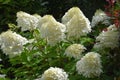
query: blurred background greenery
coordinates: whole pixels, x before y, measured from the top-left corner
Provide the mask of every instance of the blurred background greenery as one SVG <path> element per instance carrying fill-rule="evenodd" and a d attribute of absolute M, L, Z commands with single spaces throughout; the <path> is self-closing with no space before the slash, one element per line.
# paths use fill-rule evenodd
<path fill-rule="evenodd" d="M 0 18 L 0 32 L 2 32 L 8 29 L 8 23 L 14 23 L 15 25 L 16 21 L 16 13 L 19 11 L 23 11 L 31 14 L 35 14 L 36 13 L 42 16 L 48 14 L 52 14 L 59 22 L 61 18 L 67 10 L 74 6 L 76 6 L 80 8 L 86 16 L 87 17 L 91 20 L 92 16 L 93 16 L 95 11 L 97 10 L 95 9 L 100 9 L 98 8 L 104 9 L 104 4 L 105 6 L 106 2 L 105 0 L 0 0 L 0 13 L 1 11 Z"/>

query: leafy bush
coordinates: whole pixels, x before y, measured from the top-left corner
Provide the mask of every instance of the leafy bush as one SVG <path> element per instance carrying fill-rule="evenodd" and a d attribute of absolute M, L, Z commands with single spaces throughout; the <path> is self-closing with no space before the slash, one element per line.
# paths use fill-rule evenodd
<path fill-rule="evenodd" d="M 85 16 L 82 11 L 77 7 L 73 7 L 68 10 L 65 14 L 65 15 L 61 17 L 57 22 L 52 15 L 44 15 L 42 18 L 41 16 L 36 14 L 34 15 L 28 14 L 29 10 L 25 12 L 21 11 L 17 12 L 17 20 L 16 18 L 17 24 L 11 24 L 13 23 L 8 24 L 10 29 L 8 31 L 1 33 L 0 38 L 1 51 L 0 58 L 0 70 L 0 78 L 4 80 L 58 80 L 67 80 L 68 77 L 69 79 L 70 80 L 112 80 L 117 78 L 119 79 L 120 72 L 119 63 L 120 59 L 119 58 L 120 53 L 119 48 L 120 48 L 119 43 L 119 32 L 120 25 L 116 25 L 116 23 L 114 23 L 113 16 L 112 17 L 108 15 L 103 11 L 99 9 L 100 10 L 97 10 L 91 21 L 91 25 L 90 26 L 90 21 Z M 7 4 L 8 2 L 12 2 L 12 0 L 8 0 L 6 1 L 2 1 L 2 4 Z M 119 2 L 113 3 L 116 4 L 112 7 L 116 7 L 115 10 L 119 8 L 118 5 Z M 27 0 L 26 0 L 24 4 L 31 2 Z M 116 19 L 119 21 L 119 18 Z M 48 4 L 50 3 L 45 3 Z"/>

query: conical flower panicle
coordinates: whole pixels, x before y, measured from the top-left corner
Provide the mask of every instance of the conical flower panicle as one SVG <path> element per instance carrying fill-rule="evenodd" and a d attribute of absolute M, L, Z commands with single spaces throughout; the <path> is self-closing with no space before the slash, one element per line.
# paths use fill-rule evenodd
<path fill-rule="evenodd" d="M 76 59 L 80 59 L 82 56 L 82 52 L 84 52 L 86 48 L 82 45 L 80 44 L 73 44 L 69 46 L 68 45 L 67 49 L 66 49 L 64 54 L 69 57 L 72 57 Z"/>
<path fill-rule="evenodd" d="M 66 12 L 64 16 L 62 18 L 62 23 L 66 25 L 67 31 L 66 29 L 67 33 L 67 39 L 78 39 L 82 36 L 86 35 L 87 33 L 91 32 L 90 20 L 89 22 L 88 18 L 85 17 L 81 10 L 77 7 L 74 7 L 70 9 L 69 8 L 68 12 Z"/>
<path fill-rule="evenodd" d="M 59 42 L 63 40 L 64 40 L 65 36 L 65 34 L 64 34 L 66 30 L 66 29 L 65 25 L 62 24 L 58 22 L 50 15 L 48 15 L 44 16 L 41 20 L 41 22 L 39 22 L 39 28 L 41 33 L 41 37 L 47 40 L 48 44 L 53 46 Z"/>
<path fill-rule="evenodd" d="M 29 42 L 28 41 L 25 37 L 23 37 L 15 32 L 13 32 L 9 30 L 5 32 L 3 32 L 0 36 L 0 42 L 1 48 L 5 54 L 11 56 L 11 57 L 14 56 L 18 55 L 22 52 L 23 48 L 23 44 L 24 45 Z"/>
<path fill-rule="evenodd" d="M 102 70 L 101 67 L 102 69 L 101 61 L 100 57 L 101 57 L 98 53 L 92 52 L 88 52 L 86 55 L 81 58 L 82 59 L 78 61 L 76 65 L 76 69 L 78 73 L 79 74 L 80 74 L 86 77 L 91 78 L 100 76 L 101 72 L 102 74 Z"/>
<path fill-rule="evenodd" d="M 41 16 L 37 15 L 31 15 L 22 11 L 18 11 L 20 12 L 17 12 L 17 21 L 16 19 L 17 23 L 17 26 L 22 28 L 20 29 L 23 31 L 29 30 L 33 30 L 37 28 L 39 20 L 41 19 Z"/>
<path fill-rule="evenodd" d="M 91 26 L 94 27 L 99 23 L 101 22 L 101 23 L 106 25 L 110 25 L 110 20 L 109 22 L 110 18 L 111 17 L 108 17 L 105 13 L 105 12 L 100 9 L 99 9 L 97 10 L 96 10 L 95 14 L 92 18 Z"/>
<path fill-rule="evenodd" d="M 95 43 L 94 48 L 102 49 L 103 48 L 111 48 L 111 49 L 115 48 L 119 46 L 119 31 L 118 31 L 116 26 L 113 24 L 114 25 L 110 25 L 107 29 L 107 31 L 105 31 L 103 30 L 96 38 L 96 45 Z"/>

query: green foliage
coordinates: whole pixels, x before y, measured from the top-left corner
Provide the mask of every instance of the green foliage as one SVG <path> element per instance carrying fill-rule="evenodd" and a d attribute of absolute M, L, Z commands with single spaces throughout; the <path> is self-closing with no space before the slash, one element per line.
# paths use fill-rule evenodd
<path fill-rule="evenodd" d="M 0 0 L 1 3 L 4 4 L 8 4 L 11 0 Z"/>
<path fill-rule="evenodd" d="M 0 32 L 1 32 L 8 29 L 8 24 L 11 23 L 16 23 L 16 13 L 19 11 L 23 11 L 33 14 L 33 13 L 37 13 L 41 15 L 42 15 L 47 12 L 47 10 L 45 6 L 45 5 L 42 4 L 46 3 L 42 0 L 0 0 L 0 12 L 3 12 L 1 13 L 2 15 L 0 17 L 0 22 L 1 20 L 0 25 Z"/>
<path fill-rule="evenodd" d="M 120 52 L 118 48 L 111 50 L 110 48 L 106 48 L 102 50 L 97 49 L 93 49 L 93 47 L 95 43 L 95 39 L 103 29 L 107 27 L 107 26 L 100 24 L 97 25 L 99 26 L 94 27 L 91 33 L 85 36 L 82 36 L 79 40 L 75 40 L 72 42 L 69 41 L 61 42 L 54 46 L 47 45 L 47 44 L 46 40 L 41 38 L 40 35 L 40 31 L 36 29 L 32 31 L 29 31 L 21 32 L 19 28 L 16 28 L 15 22 L 16 16 L 16 12 L 20 11 L 20 10 L 33 14 L 33 13 L 37 13 L 41 15 L 44 15 L 45 13 L 49 13 L 54 15 L 58 20 L 60 20 L 64 13 L 69 8 L 73 6 L 79 6 L 89 18 L 90 20 L 92 15 L 94 11 L 97 7 L 92 10 L 92 3 L 94 3 L 94 7 L 95 6 L 96 2 L 85 0 L 69 0 L 71 1 L 63 0 L 44 0 L 46 1 L 38 0 L 0 0 L 0 5 L 1 3 L 0 10 L 3 11 L 3 16 L 0 17 L 1 23 L 0 21 L 0 26 L 5 26 L 5 28 L 8 26 L 10 30 L 14 31 L 32 41 L 24 46 L 24 50 L 21 54 L 21 55 L 13 57 L 14 58 L 9 58 L 9 56 L 4 54 L 1 50 L 0 53 L 0 59 L 1 57 L 2 61 L 0 61 L 0 74 L 6 74 L 5 78 L 0 78 L 0 80 L 33 80 L 37 78 L 41 77 L 44 71 L 50 67 L 59 67 L 64 69 L 69 75 L 69 80 L 113 80 L 116 75 L 117 77 L 120 75 L 120 71 L 118 62 L 120 61 L 119 56 L 120 56 Z M 91 51 L 97 52 L 101 54 L 102 63 L 103 67 L 103 72 L 100 77 L 91 78 L 87 78 L 83 76 L 78 74 L 76 70 L 76 62 L 79 60 L 65 56 L 64 51 L 65 53 L 65 49 L 73 43 L 76 43 L 84 45 L 87 49 L 84 54 L 85 56 L 86 52 Z M 116 9 L 120 6 L 119 4 L 115 4 L 117 5 Z M 87 9 L 89 5 L 90 9 Z M 105 3 L 101 3 L 101 5 Z M 85 5 L 88 4 L 88 6 Z M 69 3 L 70 5 L 67 4 Z M 91 13 L 89 12 L 92 11 Z M 33 41 L 31 40 L 34 39 Z M 85 10 L 84 8 L 85 6 Z"/>

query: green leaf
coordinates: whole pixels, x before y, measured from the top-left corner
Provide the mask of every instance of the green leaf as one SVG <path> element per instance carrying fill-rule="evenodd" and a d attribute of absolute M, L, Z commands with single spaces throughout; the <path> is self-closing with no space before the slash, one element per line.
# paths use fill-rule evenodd
<path fill-rule="evenodd" d="M 116 3 L 115 8 L 115 10 L 120 10 L 120 3 Z"/>
<path fill-rule="evenodd" d="M 0 0 L 1 3 L 4 4 L 8 4 L 11 0 Z"/>
<path fill-rule="evenodd" d="M 41 39 L 40 35 L 40 32 L 37 28 L 36 31 L 35 29 L 33 33 L 34 39 L 35 37 L 38 41 L 39 40 Z"/>
<path fill-rule="evenodd" d="M 17 26 L 14 24 L 10 23 L 8 24 L 9 28 L 15 28 Z"/>
<path fill-rule="evenodd" d="M 81 39 L 80 43 L 87 46 L 87 45 L 92 44 L 93 44 L 94 40 L 94 39 L 88 37 L 85 37 L 81 38 Z"/>

